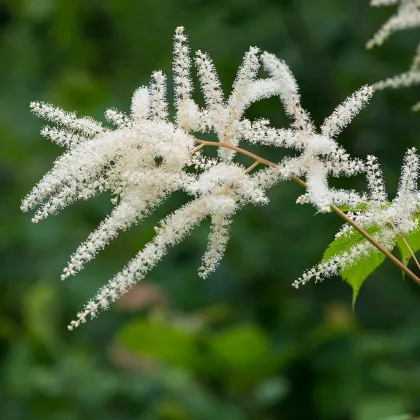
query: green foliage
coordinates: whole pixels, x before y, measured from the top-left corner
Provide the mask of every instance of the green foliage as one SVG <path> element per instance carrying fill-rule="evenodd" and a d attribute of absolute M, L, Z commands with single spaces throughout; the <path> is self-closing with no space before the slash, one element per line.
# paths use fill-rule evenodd
<path fill-rule="evenodd" d="M 46 346 L 51 350 L 55 346 L 54 327 L 54 319 L 51 315 L 58 312 L 54 309 L 57 303 L 56 298 L 57 288 L 52 286 L 47 282 L 40 282 L 30 287 L 23 300 L 24 321 L 28 332 L 33 338 L 33 339 Z"/>
<path fill-rule="evenodd" d="M 221 365 L 238 371 L 253 369 L 260 369 L 262 364 L 266 364 L 269 353 L 269 344 L 265 335 L 260 329 L 254 326 L 249 326 L 245 327 L 237 327 L 217 334 L 211 341 L 210 345 L 215 357 L 218 359 Z"/>
<path fill-rule="evenodd" d="M 400 252 L 401 256 L 401 260 L 406 266 L 413 257 L 410 251 L 407 246 L 407 243 L 414 254 L 420 250 L 420 229 L 413 232 L 405 237 L 404 236 L 405 241 L 400 237 L 397 242 L 397 246 Z M 420 215 L 415 217 L 420 221 Z"/>
<path fill-rule="evenodd" d="M 125 326 L 116 340 L 129 350 L 137 352 L 163 362 L 177 366 L 193 369 L 197 364 L 199 355 L 197 353 L 197 343 L 194 335 L 169 323 L 165 324 L 139 320 Z"/>
<path fill-rule="evenodd" d="M 243 388 L 252 388 L 254 383 L 261 381 L 282 361 L 272 350 L 267 335 L 255 325 L 247 325 L 229 328 L 214 334 L 205 333 L 201 331 L 188 330 L 182 323 L 178 325 L 168 321 L 154 321 L 150 319 L 134 321 L 125 326 L 115 338 L 119 346 L 153 362 L 179 367 L 191 371 L 195 370 L 205 374 L 220 376 L 227 376 L 227 383 L 232 389 Z M 276 378 L 273 383 L 271 379 L 266 383 L 262 383 L 261 388 L 257 391 L 259 400 L 270 400 L 271 393 L 277 395 L 283 393 L 284 384 Z M 280 382 L 283 384 L 280 391 Z"/>
<path fill-rule="evenodd" d="M 344 270 L 342 270 L 340 274 L 345 281 L 351 286 L 353 291 L 352 300 L 352 305 L 354 309 L 354 307 L 359 291 L 361 287 L 365 281 L 373 272 L 377 268 L 384 262 L 385 258 L 384 254 L 379 252 L 375 252 L 368 257 L 360 260 L 352 266 Z"/>
<path fill-rule="evenodd" d="M 380 266 L 385 259 L 384 253 L 375 252 L 364 258 L 360 259 L 350 267 L 340 271 L 341 277 L 352 287 L 353 293 L 352 301 L 353 309 L 355 304 L 360 288 L 368 277 L 374 270 Z M 348 251 L 354 246 L 361 242 L 367 240 L 358 232 L 354 230 L 349 234 L 341 236 L 330 243 L 323 256 L 322 263 L 338 255 Z M 372 235 L 379 232 L 379 228 L 374 227 L 367 230 L 368 233 Z"/>
<path fill-rule="evenodd" d="M 344 205 L 338 206 L 339 209 L 344 212 L 355 212 L 362 211 L 366 210 L 367 207 L 366 204 L 360 204 L 356 206 Z"/>

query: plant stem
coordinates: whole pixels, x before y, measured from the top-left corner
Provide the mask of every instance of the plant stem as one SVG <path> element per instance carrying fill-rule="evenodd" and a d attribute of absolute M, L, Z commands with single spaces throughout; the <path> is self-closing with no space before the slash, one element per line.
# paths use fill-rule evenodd
<path fill-rule="evenodd" d="M 259 161 L 255 161 L 252 165 L 248 167 L 245 171 L 247 173 L 251 172 L 256 166 L 259 166 L 257 165 L 261 163 Z"/>
<path fill-rule="evenodd" d="M 190 155 L 192 155 L 196 153 L 198 151 L 206 145 L 204 144 L 200 144 L 200 145 L 194 148 L 190 153 Z"/>
<path fill-rule="evenodd" d="M 330 208 L 342 219 L 349 224 L 366 239 L 389 259 L 399 268 L 403 271 L 420 286 L 420 278 L 399 260 L 366 231 L 356 223 L 335 205 L 331 205 Z M 277 169 L 278 165 L 246 150 L 230 144 L 222 142 L 201 140 L 202 139 L 195 139 L 195 141 L 201 145 L 206 146 L 224 147 L 238 152 L 239 153 L 250 157 L 257 162 L 262 163 L 275 169 Z M 301 179 L 295 176 L 292 176 L 292 180 L 302 186 L 303 188 L 308 189 L 307 184 Z"/>
<path fill-rule="evenodd" d="M 259 162 L 271 167 L 277 169 L 277 165 L 276 164 L 250 152 L 228 143 L 219 142 L 215 141 L 208 141 L 199 139 L 195 139 L 196 142 L 206 146 L 210 146 L 223 147 L 231 149 L 236 151 L 241 154 L 248 156 Z"/>
<path fill-rule="evenodd" d="M 403 234 L 399 233 L 398 232 L 398 236 L 402 239 L 410 253 L 414 260 L 416 264 L 420 271 L 420 264 L 413 251 L 406 240 Z"/>
<path fill-rule="evenodd" d="M 398 267 L 402 270 L 412 279 L 420 286 L 420 278 L 413 273 L 412 271 L 393 255 L 368 233 L 364 230 L 356 223 L 337 207 L 335 205 L 331 205 L 331 209 L 355 229 L 370 242 L 389 259 Z"/>

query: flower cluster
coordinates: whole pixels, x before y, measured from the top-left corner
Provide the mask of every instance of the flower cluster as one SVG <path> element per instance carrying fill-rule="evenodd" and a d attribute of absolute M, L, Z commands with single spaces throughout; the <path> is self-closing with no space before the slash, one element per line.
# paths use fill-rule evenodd
<path fill-rule="evenodd" d="M 398 5 L 396 13 L 381 27 L 367 44 L 368 48 L 381 45 L 394 33 L 403 30 L 414 28 L 420 26 L 420 0 L 371 0 L 371 6 L 385 6 Z M 409 87 L 420 83 L 420 43 L 408 71 L 393 77 L 384 80 L 374 84 L 374 88 L 379 90 L 389 88 Z M 414 110 L 419 109 L 420 103 L 414 106 Z"/>
<path fill-rule="evenodd" d="M 174 37 L 173 82 L 175 93 L 173 119 L 168 118 L 171 114 L 166 96 L 166 76 L 160 71 L 154 72 L 149 86 L 137 89 L 133 95 L 130 116 L 111 108 L 104 113 L 111 126 L 105 126 L 89 118 L 81 117 L 41 102 L 33 102 L 30 107 L 35 114 L 55 124 L 41 129 L 43 135 L 67 150 L 22 202 L 22 211 L 38 208 L 33 219 L 35 223 L 57 212 L 78 199 L 86 199 L 106 190 L 112 192 L 113 211 L 75 251 L 62 275 L 63 280 L 77 272 L 122 231 L 138 223 L 175 191 L 185 191 L 192 199 L 162 220 L 156 228 L 156 236 L 127 265 L 124 269 L 106 284 L 68 326 L 73 329 L 117 299 L 152 269 L 166 253 L 168 248 L 182 241 L 205 217 L 211 217 L 211 231 L 199 274 L 205 278 L 216 268 L 226 248 L 232 217 L 243 205 L 250 203 L 258 205 L 267 203 L 266 190 L 279 181 L 299 177 L 306 179 L 308 191 L 300 202 L 310 202 L 321 211 L 328 211 L 338 197 L 359 200 L 359 196 L 336 191 L 328 187 L 328 176 L 352 175 L 365 170 L 365 164 L 361 159 L 352 158 L 336 143 L 336 137 L 372 96 L 372 87 L 363 87 L 338 106 L 317 132 L 307 111 L 302 108 L 296 80 L 285 63 L 269 53 L 260 54 L 258 48 L 251 47 L 245 56 L 236 76 L 230 96 L 225 100 L 215 68 L 208 54 L 197 51 L 194 61 L 206 106 L 200 107 L 193 99 L 190 52 L 183 27 L 178 27 Z M 252 121 L 244 117 L 244 112 L 253 102 L 271 96 L 279 96 L 286 112 L 293 120 L 289 128 L 275 129 L 264 119 Z M 238 146 L 244 142 L 294 149 L 294 155 L 274 164 L 248 152 Z M 254 163 L 247 167 L 233 161 L 237 151 L 254 158 Z M 205 145 L 218 147 L 218 157 L 210 159 L 202 152 Z M 200 140 L 197 135 L 211 132 L 218 138 L 214 142 Z M 261 64 L 268 73 L 267 79 L 258 77 Z M 264 169 L 253 171 L 259 163 L 267 165 Z"/>
<path fill-rule="evenodd" d="M 393 249 L 398 239 L 418 229 L 418 219 L 415 214 L 420 204 L 420 196 L 417 187 L 417 181 L 419 169 L 419 157 L 416 153 L 416 149 L 412 148 L 407 151 L 402 169 L 398 191 L 396 197 L 390 202 L 388 201 L 381 170 L 376 158 L 372 156 L 367 156 L 366 167 L 366 173 L 368 184 L 369 194 L 359 194 L 353 191 L 331 191 L 334 203 L 339 206 L 347 205 L 351 210 L 346 214 L 360 227 L 371 232 L 372 236 L 385 248 L 389 250 Z M 317 281 L 337 274 L 379 251 L 375 246 L 366 239 L 355 241 L 344 251 L 333 256 L 307 271 L 292 284 L 297 288 L 313 278 Z M 351 241 L 351 236 L 355 233 L 353 228 L 346 223 L 337 234 L 335 238 L 346 237 Z"/>

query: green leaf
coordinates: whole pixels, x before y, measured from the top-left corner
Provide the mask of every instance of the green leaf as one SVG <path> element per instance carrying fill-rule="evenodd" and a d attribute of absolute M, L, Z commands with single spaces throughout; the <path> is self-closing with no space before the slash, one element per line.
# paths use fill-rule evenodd
<path fill-rule="evenodd" d="M 361 211 L 365 211 L 367 208 L 367 204 L 363 203 L 360 204 L 356 206 L 354 206 L 347 205 L 337 206 L 341 211 L 346 212 L 350 211 L 352 212 Z"/>
<path fill-rule="evenodd" d="M 360 260 L 348 268 L 341 270 L 340 274 L 344 281 L 345 281 L 352 287 L 353 291 L 352 304 L 354 308 L 358 293 L 362 285 L 367 278 L 385 259 L 385 255 L 379 252 L 375 252 L 367 257 Z M 361 234 L 354 230 L 352 233 L 346 236 L 342 236 L 331 243 L 330 244 L 323 255 L 322 262 L 328 260 L 337 255 L 350 250 L 354 246 L 360 242 L 366 240 Z M 380 228 L 376 226 L 374 226 L 367 229 L 367 232 L 372 235 L 379 232 Z"/>
<path fill-rule="evenodd" d="M 353 229 L 349 234 L 340 236 L 339 238 L 330 243 L 324 254 L 322 258 L 322 262 L 323 262 L 337 255 L 349 250 L 352 247 L 365 239 L 360 233 Z M 367 229 L 366 230 L 370 235 L 374 235 L 380 231 L 380 227 L 374 226 Z"/>
<path fill-rule="evenodd" d="M 52 350 L 57 345 L 57 339 L 54 322 L 57 309 L 56 304 L 56 287 L 48 281 L 42 281 L 34 284 L 26 293 L 23 302 L 23 307 L 24 319 L 27 329 L 35 339 L 42 343 Z"/>
<path fill-rule="evenodd" d="M 142 355 L 148 356 L 155 360 L 173 365 L 189 368 L 195 366 L 198 356 L 198 350 L 195 334 L 179 327 L 168 323 L 157 323 L 146 320 L 136 320 L 123 328 L 117 336 L 117 342 L 127 349 Z"/>
<path fill-rule="evenodd" d="M 350 211 L 353 212 L 362 212 L 367 210 L 369 202 L 364 202 L 366 203 L 362 203 L 353 206 L 345 204 L 337 207 L 344 212 Z M 392 205 L 392 202 L 387 201 L 383 203 L 379 206 L 383 209 L 386 209 Z"/>
<path fill-rule="evenodd" d="M 357 420 L 367 420 L 376 419 L 380 420 L 403 419 L 405 418 L 400 414 L 409 411 L 410 407 L 410 402 L 405 396 L 396 394 L 383 394 L 362 399 L 356 406 L 354 411 L 353 418 Z"/>
<path fill-rule="evenodd" d="M 217 334 L 210 341 L 210 346 L 219 363 L 227 369 L 249 370 L 253 368 L 260 369 L 266 364 L 270 349 L 267 337 L 262 330 L 255 326 L 250 325 L 231 328 Z"/>
<path fill-rule="evenodd" d="M 362 285 L 367 278 L 376 268 L 380 266 L 385 259 L 386 258 L 384 254 L 380 252 L 376 252 L 369 255 L 369 257 L 362 259 L 352 266 L 348 268 L 341 271 L 341 275 L 343 279 L 351 286 L 353 290 L 352 303 L 353 309 L 355 304 L 359 291 Z"/>
<path fill-rule="evenodd" d="M 414 253 L 420 250 L 420 227 L 419 229 L 405 236 L 405 239 Z M 403 238 L 398 238 L 397 242 L 397 246 L 401 254 L 401 260 L 403 264 L 407 266 L 412 256 L 406 245 L 402 239 Z M 416 216 L 417 219 L 420 220 L 420 216 Z"/>

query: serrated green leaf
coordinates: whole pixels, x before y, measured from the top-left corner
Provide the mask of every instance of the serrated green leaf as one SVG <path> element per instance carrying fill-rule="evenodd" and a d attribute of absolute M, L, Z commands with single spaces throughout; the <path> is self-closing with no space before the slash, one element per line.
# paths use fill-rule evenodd
<path fill-rule="evenodd" d="M 353 206 L 345 204 L 340 206 L 337 206 L 341 211 L 346 212 L 348 211 L 353 212 L 361 212 L 366 211 L 368 207 L 368 203 L 366 202 L 367 203 L 363 203 L 356 205 Z M 383 209 L 385 209 L 392 205 L 392 202 L 386 201 L 388 202 L 382 203 L 380 207 Z"/>
<path fill-rule="evenodd" d="M 360 288 L 369 275 L 385 260 L 385 255 L 376 252 L 360 260 L 350 267 L 340 271 L 340 274 L 344 281 L 348 283 L 353 289 L 352 305 L 354 307 Z M 323 254 L 322 262 L 330 259 L 338 254 L 340 254 L 349 250 L 354 246 L 365 239 L 361 234 L 354 230 L 352 233 L 346 236 L 342 236 L 331 243 Z M 367 232 L 371 235 L 379 232 L 380 228 L 376 226 L 374 226 L 367 229 Z"/>
<path fill-rule="evenodd" d="M 323 255 L 321 262 L 323 262 L 337 255 L 349 250 L 352 247 L 361 241 L 365 239 L 360 233 L 353 229 L 349 234 L 340 236 L 340 237 L 329 244 Z M 376 226 L 374 226 L 365 230 L 371 235 L 373 235 L 379 232 L 380 228 Z"/>
<path fill-rule="evenodd" d="M 353 309 L 355 304 L 360 288 L 369 275 L 378 267 L 382 264 L 386 257 L 382 252 L 376 252 L 361 260 L 352 266 L 346 269 L 341 271 L 341 277 L 351 286 L 353 290 L 352 303 Z"/>
<path fill-rule="evenodd" d="M 414 254 L 415 253 L 420 250 L 420 227 L 419 229 L 405 236 L 405 239 L 409 245 Z M 407 266 L 412 256 L 410 252 L 402 238 L 398 238 L 397 242 L 397 246 L 401 254 L 401 260 L 403 264 Z M 420 220 L 420 216 L 416 216 L 417 219 Z"/>
<path fill-rule="evenodd" d="M 367 209 L 367 204 L 363 203 L 355 206 L 345 205 L 337 206 L 341 211 L 345 212 L 350 211 L 352 212 L 363 211 Z"/>

